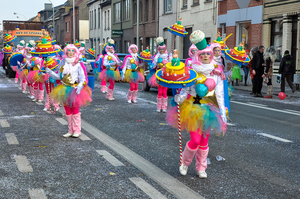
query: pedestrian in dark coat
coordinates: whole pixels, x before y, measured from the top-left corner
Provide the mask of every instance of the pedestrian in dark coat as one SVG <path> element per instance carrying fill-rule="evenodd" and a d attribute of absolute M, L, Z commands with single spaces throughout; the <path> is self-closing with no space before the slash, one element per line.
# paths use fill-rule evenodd
<path fill-rule="evenodd" d="M 286 79 L 289 85 L 292 90 L 293 94 L 295 92 L 296 88 L 292 81 L 293 77 L 293 76 L 295 73 L 295 64 L 293 63 L 292 56 L 290 55 L 288 50 L 286 50 L 284 54 L 284 57 L 282 58 L 280 63 L 279 74 L 281 74 L 281 92 L 285 92 L 285 79 Z"/>
<path fill-rule="evenodd" d="M 254 56 L 251 62 L 252 62 L 251 65 L 252 65 L 254 78 L 253 83 L 253 93 L 254 97 L 263 97 L 261 93 L 262 85 L 263 81 L 263 77 L 262 77 L 264 73 L 264 60 L 263 56 L 264 50 L 265 49 L 264 46 L 260 46 L 259 49 Z"/>

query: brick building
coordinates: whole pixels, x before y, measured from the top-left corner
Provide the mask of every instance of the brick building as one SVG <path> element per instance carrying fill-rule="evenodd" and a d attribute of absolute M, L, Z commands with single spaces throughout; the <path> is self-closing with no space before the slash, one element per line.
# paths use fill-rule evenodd
<path fill-rule="evenodd" d="M 262 45 L 262 37 L 263 15 L 263 0 L 223 0 L 218 2 L 218 30 L 224 38 L 231 33 L 234 34 L 225 42 L 230 49 L 236 46 L 244 40 L 246 49 L 250 49 L 253 47 Z"/>
<path fill-rule="evenodd" d="M 139 18 L 139 51 L 145 50 L 148 45 L 152 54 L 156 53 L 156 37 L 158 37 L 158 25 L 159 21 L 158 16 L 158 1 L 156 0 L 145 0 L 141 1 L 139 0 L 139 16 L 137 16 L 136 12 L 137 8 L 137 0 L 133 0 L 133 8 L 134 12 L 133 19 L 134 43 L 136 43 L 137 37 L 137 17 L 140 17 Z"/>
<path fill-rule="evenodd" d="M 282 56 L 283 56 L 285 50 L 289 50 L 293 58 L 293 60 L 296 64 L 297 69 L 299 73 L 300 67 L 300 57 L 299 53 L 300 43 L 300 1 L 288 0 L 284 1 L 284 2 L 276 0 L 264 0 L 263 31 L 263 45 L 268 46 L 274 46 L 277 51 L 277 63 L 274 63 L 278 66 Z"/>

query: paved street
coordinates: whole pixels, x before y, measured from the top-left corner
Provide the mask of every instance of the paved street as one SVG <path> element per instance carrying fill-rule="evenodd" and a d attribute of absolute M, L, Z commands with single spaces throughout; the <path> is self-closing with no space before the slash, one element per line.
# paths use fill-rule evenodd
<path fill-rule="evenodd" d="M 5 78 L 4 72 L 1 68 L 0 76 L 0 198 L 140 198 L 300 198 L 300 183 L 299 179 L 300 171 L 300 137 L 299 133 L 300 125 L 300 98 L 291 97 L 281 100 L 277 97 L 272 99 L 252 98 L 247 91 L 236 90 L 232 96 L 230 117 L 232 120 L 224 137 L 211 136 L 209 142 L 210 151 L 208 157 L 211 163 L 207 170 L 208 179 L 199 179 L 196 175 L 193 161 L 186 176 L 181 176 L 178 170 L 179 164 L 179 152 L 178 131 L 165 124 L 165 114 L 156 112 L 156 90 L 152 89 L 148 92 L 139 92 L 136 104 L 127 104 L 126 94 L 130 84 L 116 83 L 114 96 L 116 101 L 107 101 L 104 94 L 100 93 L 100 89 L 96 88 L 93 97 L 92 105 L 82 109 L 82 131 L 84 135 L 79 138 L 63 138 L 62 135 L 67 132 L 66 120 L 61 110 L 53 114 L 42 111 L 43 105 L 33 102 L 19 89 L 19 85 L 14 83 L 12 79 Z M 190 139 L 188 133 L 183 132 L 183 145 Z M 217 154 L 224 157 L 223 161 L 216 161 Z M 99 81 L 95 86 L 99 87 Z"/>

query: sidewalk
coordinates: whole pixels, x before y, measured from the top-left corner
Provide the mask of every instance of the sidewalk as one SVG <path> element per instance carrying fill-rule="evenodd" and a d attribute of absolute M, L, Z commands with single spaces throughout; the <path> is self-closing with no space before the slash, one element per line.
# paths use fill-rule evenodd
<path fill-rule="evenodd" d="M 252 86 L 253 85 L 249 84 L 246 86 L 245 87 L 243 82 L 239 82 L 239 86 L 233 86 L 234 89 L 238 90 L 249 91 L 249 94 L 252 90 Z M 300 98 L 300 91 L 298 90 L 297 90 L 293 93 L 289 86 L 286 86 L 285 91 L 286 96 L 292 97 L 296 97 Z M 272 85 L 274 86 L 273 87 L 274 91 L 273 95 L 277 95 L 278 97 L 278 93 L 281 92 L 280 88 L 280 84 L 276 83 Z M 267 94 L 267 85 L 265 84 L 263 84 L 262 90 L 262 94 L 265 95 Z"/>

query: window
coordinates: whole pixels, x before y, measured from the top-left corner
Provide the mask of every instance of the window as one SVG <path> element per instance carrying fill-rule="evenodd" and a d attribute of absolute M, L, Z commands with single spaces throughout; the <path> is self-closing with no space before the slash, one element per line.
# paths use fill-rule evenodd
<path fill-rule="evenodd" d="M 92 27 L 92 12 L 90 11 L 89 15 L 90 29 L 91 31 Z"/>
<path fill-rule="evenodd" d="M 139 22 L 140 24 L 143 20 L 143 4 L 144 3 L 140 2 L 139 9 Z"/>
<path fill-rule="evenodd" d="M 199 5 L 199 0 L 193 0 L 193 5 Z"/>
<path fill-rule="evenodd" d="M 114 7 L 115 11 L 115 23 L 118 22 L 122 21 L 121 20 L 120 15 L 120 10 L 121 12 L 120 7 L 120 2 L 118 3 L 116 3 Z"/>
<path fill-rule="evenodd" d="M 238 29 L 237 45 L 241 43 L 242 42 L 244 42 L 244 47 L 245 49 L 249 49 L 250 48 L 249 43 L 249 38 L 250 34 L 249 33 L 251 25 L 251 22 L 247 22 L 245 23 L 240 23 Z"/>
<path fill-rule="evenodd" d="M 135 2 L 134 7 L 134 13 L 133 11 L 134 17 L 134 23 L 138 22 L 137 21 L 137 5 Z"/>
<path fill-rule="evenodd" d="M 172 12 L 172 0 L 165 0 L 165 13 L 168 13 Z"/>
<path fill-rule="evenodd" d="M 105 29 L 103 30 L 106 30 L 106 10 L 104 13 L 104 17 Z"/>
<path fill-rule="evenodd" d="M 156 14 L 156 0 L 152 0 L 152 20 L 155 20 Z"/>
<path fill-rule="evenodd" d="M 108 20 L 108 23 L 107 21 L 108 27 L 108 31 L 110 28 L 109 24 L 110 26 L 110 10 L 108 10 L 108 18 L 107 16 Z"/>
<path fill-rule="evenodd" d="M 187 0 L 183 0 L 183 4 L 182 7 L 185 8 L 187 7 Z"/>
<path fill-rule="evenodd" d="M 94 11 L 94 27 L 96 30 L 96 8 Z"/>
<path fill-rule="evenodd" d="M 276 61 L 281 61 L 282 55 L 280 54 L 284 53 L 282 51 L 282 44 L 283 26 L 283 19 L 281 18 L 279 19 L 273 19 L 271 25 L 271 45 L 272 47 L 273 45 L 276 50 L 277 58 L 276 56 Z"/>
<path fill-rule="evenodd" d="M 100 18 L 101 18 L 100 15 L 101 17 L 100 12 L 100 8 L 98 8 L 98 26 L 100 29 L 100 21 L 101 23 Z"/>
<path fill-rule="evenodd" d="M 93 29 L 93 11 L 91 11 L 91 29 Z"/>
<path fill-rule="evenodd" d="M 145 3 L 145 7 L 144 14 L 145 12 L 144 21 L 147 22 L 148 20 L 148 12 L 149 4 L 149 0 L 146 0 Z"/>
<path fill-rule="evenodd" d="M 66 31 L 67 32 L 71 31 L 69 29 L 69 22 L 64 23 L 66 24 L 66 29 L 65 27 Z"/>
<path fill-rule="evenodd" d="M 124 0 L 124 17 L 123 15 L 124 19 L 125 20 L 129 20 L 130 18 L 130 1 L 128 0 Z"/>

